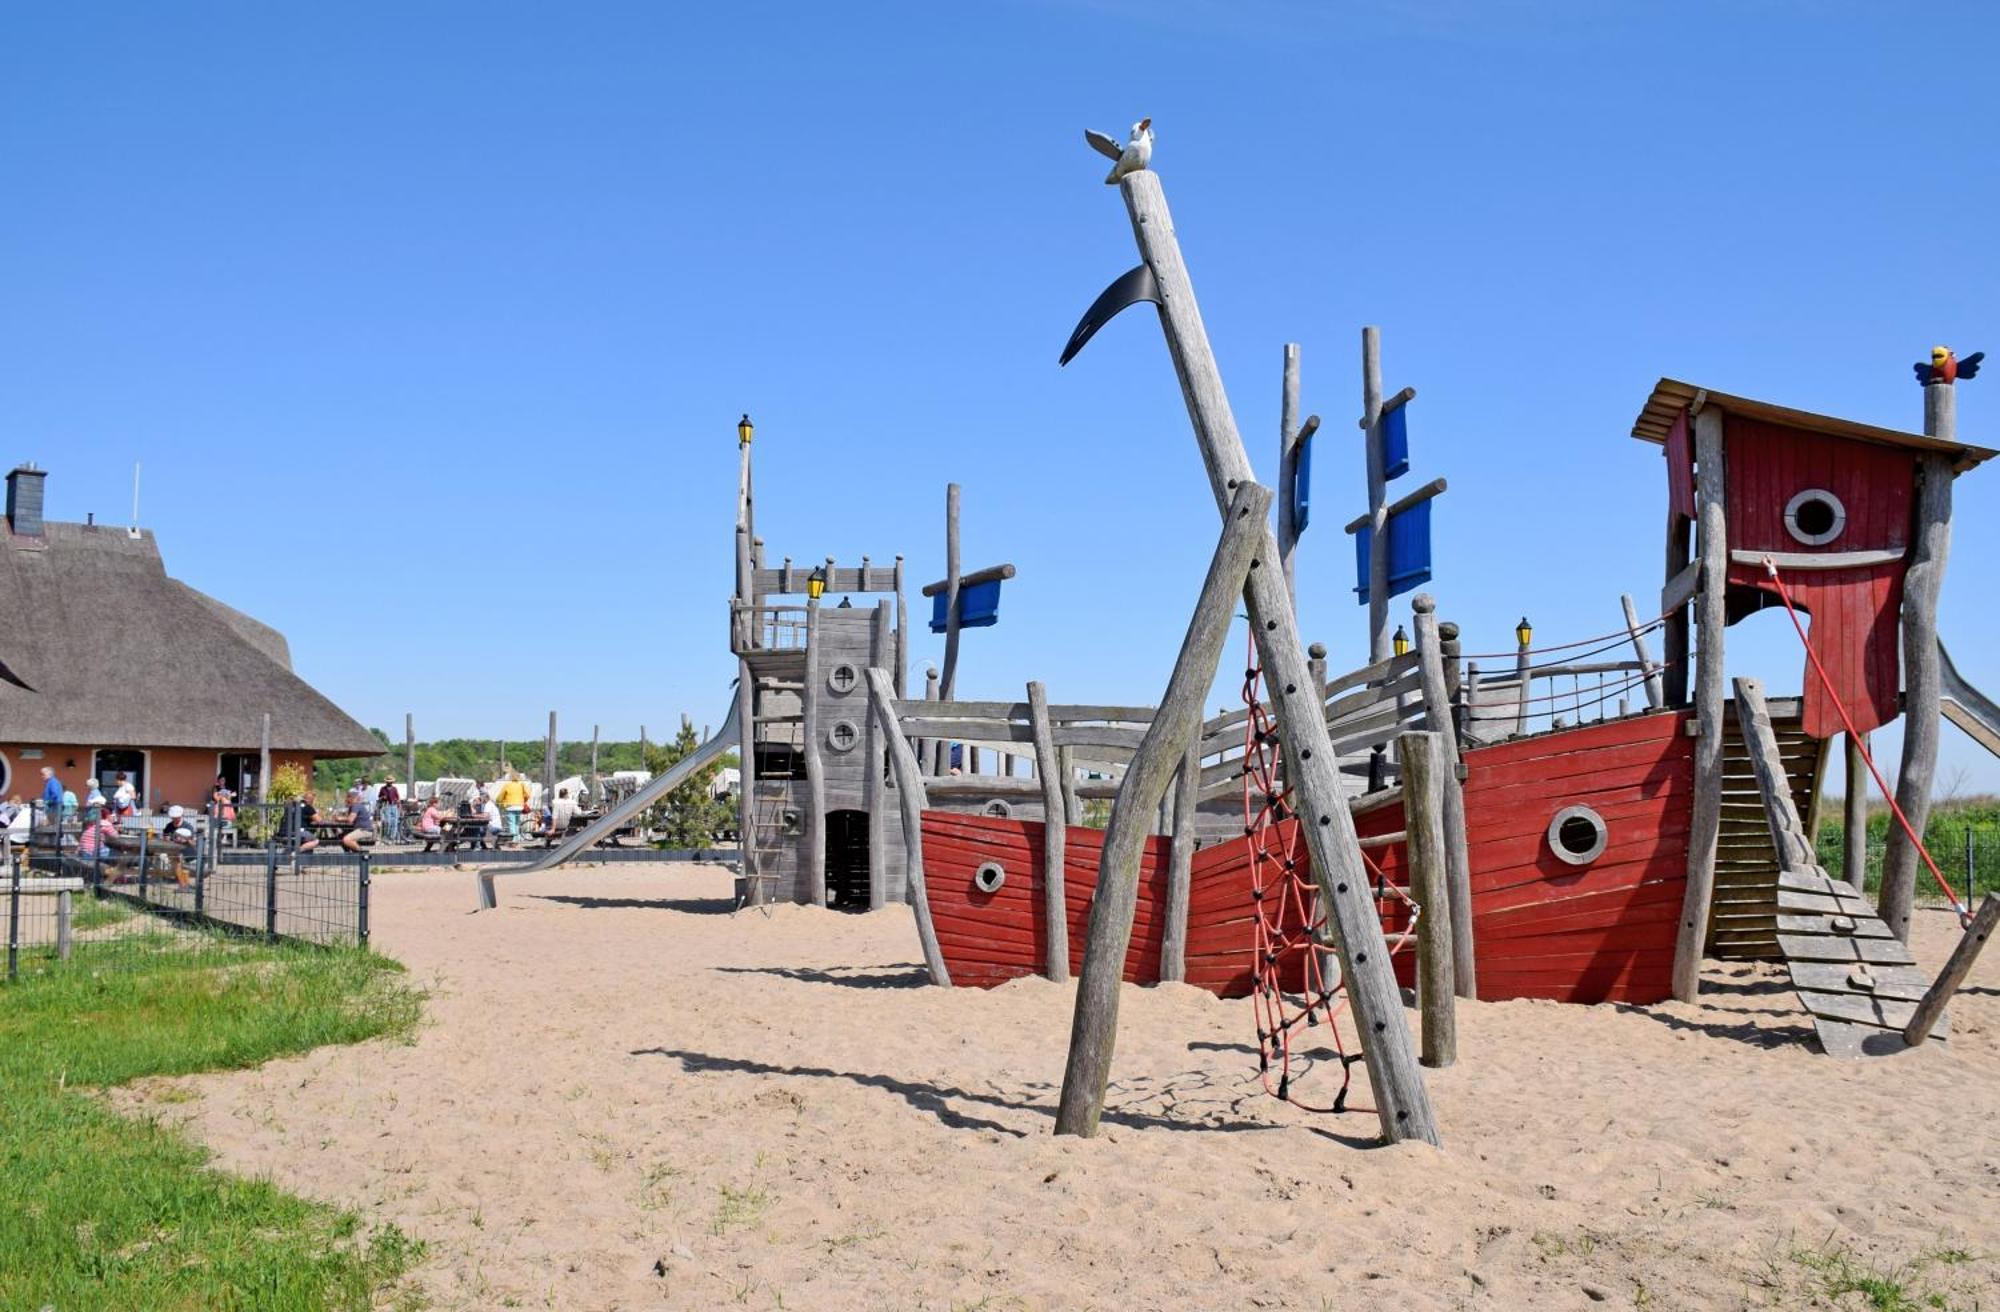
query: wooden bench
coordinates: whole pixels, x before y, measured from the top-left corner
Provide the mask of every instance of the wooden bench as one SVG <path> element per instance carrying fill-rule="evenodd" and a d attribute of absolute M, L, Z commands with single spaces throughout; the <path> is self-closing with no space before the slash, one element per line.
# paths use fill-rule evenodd
<path fill-rule="evenodd" d="M 57 947 L 59 959 L 67 962 L 71 954 L 72 898 L 74 893 L 84 891 L 87 885 L 83 878 L 70 876 L 35 876 L 22 878 L 8 890 L 11 897 L 17 891 L 20 897 L 37 896 L 55 896 L 58 900 L 57 923 Z M 16 941 L 10 943 L 10 948 L 17 948 L 21 945 Z M 10 925 L 16 924 L 10 916 Z"/>

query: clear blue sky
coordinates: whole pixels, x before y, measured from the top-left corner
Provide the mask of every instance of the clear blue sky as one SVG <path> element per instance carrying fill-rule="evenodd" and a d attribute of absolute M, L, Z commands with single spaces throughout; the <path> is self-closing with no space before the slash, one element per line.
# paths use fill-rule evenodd
<path fill-rule="evenodd" d="M 125 518 L 133 461 L 145 462 L 143 511 L 176 574 L 286 631 L 299 669 L 363 721 L 395 731 L 412 709 L 422 735 L 536 734 L 553 706 L 568 736 L 718 719 L 734 672 L 725 637 L 738 412 L 757 419 L 761 526 L 772 558 L 906 554 L 917 582 L 941 574 L 943 484 L 964 483 L 967 565 L 1014 561 L 1000 626 L 968 635 L 962 691 L 1007 696 L 1038 676 L 1058 700 L 1151 699 L 1164 682 L 1216 522 L 1157 325 L 1142 311 L 1114 323 L 1065 371 L 1055 357 L 1082 308 L 1135 258 L 1124 211 L 1080 132 L 1155 117 L 1161 172 L 1252 458 L 1271 477 L 1282 342 L 1303 344 L 1306 407 L 1326 417 L 1302 570 L 1304 629 L 1347 667 L 1365 656 L 1342 523 L 1360 504 L 1358 327 L 1382 325 L 1388 386 L 1415 385 L 1412 482 L 1443 474 L 1434 591 L 1475 649 L 1501 647 L 1523 611 L 1546 638 L 1612 628 L 1621 591 L 1657 594 L 1664 498 L 1659 456 L 1626 434 L 1658 375 L 1907 429 L 1922 415 L 1909 367 L 1934 341 L 2000 353 L 1995 14 L 1846 4 L 1255 4 L 1107 1 L 968 5 L 7 5 L 0 28 L 0 459 L 47 466 L 53 516 Z M 1942 627 L 1973 680 L 2000 686 L 1994 607 L 2000 468 L 1962 479 Z M 1731 667 L 1796 691 L 1802 664 L 1780 613 L 1731 630 Z M 2000 440 L 1999 375 L 1964 387 L 1961 437 Z M 1944 776 L 2000 788 L 2000 770 L 1948 729 Z"/>

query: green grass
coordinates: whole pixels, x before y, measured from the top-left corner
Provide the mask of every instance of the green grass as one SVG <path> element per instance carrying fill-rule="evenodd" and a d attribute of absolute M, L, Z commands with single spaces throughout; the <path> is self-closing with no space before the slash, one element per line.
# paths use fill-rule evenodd
<path fill-rule="evenodd" d="M 157 1122 L 117 1116 L 90 1092 L 145 1076 L 247 1067 L 318 1046 L 412 1032 L 422 1000 L 394 963 L 373 955 L 224 944 L 191 954 L 161 954 L 115 971 L 93 972 L 85 964 L 34 974 L 0 988 L 0 1308 L 117 1309 L 365 1309 L 420 1254 L 417 1244 L 389 1226 L 364 1233 L 357 1215 L 209 1168 L 204 1150 Z"/>
<path fill-rule="evenodd" d="M 86 899 L 75 912 L 72 918 L 72 929 L 79 933 L 85 932 L 124 922 L 136 913 L 123 904 L 108 899 L 102 900 Z"/>
<path fill-rule="evenodd" d="M 1926 1253 L 1900 1266 L 1885 1267 L 1863 1261 L 1844 1246 L 1830 1243 L 1816 1249 L 1796 1249 L 1790 1254 L 1793 1261 L 1810 1273 L 1819 1296 L 1846 1306 L 1857 1305 L 1845 1295 L 1859 1294 L 1858 1306 L 1877 1312 L 1954 1312 L 1963 1305 L 1954 1300 L 1950 1291 L 1937 1289 L 1927 1275 L 1928 1268 L 1960 1266 L 1979 1259 L 1965 1250 L 1942 1249 Z"/>
<path fill-rule="evenodd" d="M 1967 834 L 1972 835 L 1974 902 L 1989 892 L 2000 892 L 2000 799 L 1979 797 L 1938 801 L 1924 826 L 1925 844 L 1958 897 L 1965 893 Z M 1837 795 L 1823 799 L 1816 846 L 1822 865 L 1836 878 L 1845 878 L 1842 806 Z M 1896 823 L 1888 808 L 1878 801 L 1870 806 L 1867 827 L 1867 866 L 1864 885 L 1869 892 L 1878 891 L 1889 829 Z M 1935 903 L 1940 898 L 1929 872 L 1919 863 L 1917 894 L 1919 903 Z"/>

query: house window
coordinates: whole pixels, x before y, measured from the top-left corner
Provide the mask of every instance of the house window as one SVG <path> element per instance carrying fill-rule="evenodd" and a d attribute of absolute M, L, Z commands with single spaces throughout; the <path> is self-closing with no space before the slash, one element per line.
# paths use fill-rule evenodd
<path fill-rule="evenodd" d="M 1788 533 L 1801 544 L 1812 546 L 1826 545 L 1837 539 L 1844 530 L 1846 518 L 1844 506 L 1836 495 L 1827 490 L 1812 488 L 1800 492 L 1791 498 L 1785 510 L 1785 525 Z"/>

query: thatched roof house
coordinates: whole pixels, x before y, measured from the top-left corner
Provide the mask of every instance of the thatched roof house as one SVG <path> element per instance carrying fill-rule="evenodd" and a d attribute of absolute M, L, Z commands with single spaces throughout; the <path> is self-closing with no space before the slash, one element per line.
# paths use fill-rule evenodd
<path fill-rule="evenodd" d="M 38 763 L 55 768 L 66 784 L 80 791 L 85 775 L 128 769 L 135 755 L 147 777 L 147 800 L 189 802 L 234 757 L 258 753 L 264 714 L 269 713 L 274 759 L 374 755 L 381 747 L 372 734 L 291 671 L 288 644 L 278 631 L 168 576 L 152 533 L 94 524 L 48 523 L 41 518 L 44 472 L 25 466 L 7 475 L 7 513 L 0 540 L 0 759 L 0 787 L 25 796 L 40 787 Z"/>

